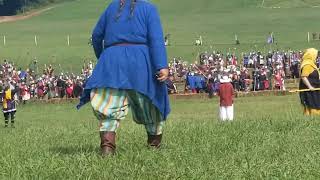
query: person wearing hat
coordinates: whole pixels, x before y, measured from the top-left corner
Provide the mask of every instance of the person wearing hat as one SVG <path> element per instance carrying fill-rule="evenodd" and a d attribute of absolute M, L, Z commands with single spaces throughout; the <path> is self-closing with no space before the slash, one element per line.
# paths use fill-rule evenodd
<path fill-rule="evenodd" d="M 223 76 L 220 80 L 219 91 L 218 89 L 218 94 L 220 98 L 220 105 L 219 109 L 220 119 L 222 121 L 233 121 L 234 115 L 233 99 L 234 95 L 234 89 L 232 84 L 231 83 L 231 79 L 227 76 L 229 75 L 223 75 Z"/>
<path fill-rule="evenodd" d="M 138 124 L 144 125 L 147 137 L 147 146 L 155 148 L 160 148 L 164 125 L 170 110 L 169 98 L 165 82 L 169 73 L 168 69 L 167 56 L 160 19 L 157 9 L 154 5 L 145 0 L 113 0 L 102 15 L 93 31 L 92 40 L 93 47 L 98 61 L 96 66 L 85 84 L 84 92 L 77 107 L 79 109 L 81 106 L 90 101 L 95 115 L 99 121 L 99 125 L 102 156 L 113 155 L 116 149 L 116 132 L 120 123 L 126 116 L 128 112 L 128 108 L 132 109 L 133 120 Z"/>
<path fill-rule="evenodd" d="M 316 65 L 316 61 L 319 54 L 318 50 L 317 50 L 313 48 L 309 48 L 311 49 L 307 49 L 303 55 L 300 70 L 301 74 L 301 78 L 299 86 L 299 89 L 302 90 L 308 89 L 311 91 L 300 92 L 300 96 L 301 104 L 303 105 L 304 109 L 303 111 L 304 115 L 320 115 L 320 91 L 316 91 L 313 89 L 318 88 L 320 88 L 320 74 L 319 70 Z"/>

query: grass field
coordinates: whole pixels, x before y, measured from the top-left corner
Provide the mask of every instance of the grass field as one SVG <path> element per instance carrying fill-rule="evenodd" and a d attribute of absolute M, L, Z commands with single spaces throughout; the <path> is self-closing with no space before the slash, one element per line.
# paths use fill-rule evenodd
<path fill-rule="evenodd" d="M 320 0 L 227 0 L 186 0 L 182 3 L 178 1 L 166 0 L 153 0 L 158 6 L 160 10 L 164 27 L 165 33 L 170 33 L 172 45 L 168 47 L 169 58 L 181 56 L 189 61 L 194 61 L 197 53 L 206 50 L 220 50 L 225 53 L 234 51 L 238 54 L 244 51 L 257 50 L 265 52 L 271 49 L 303 49 L 309 47 L 320 48 L 320 41 L 307 43 L 307 32 L 320 32 L 320 26 L 318 22 L 320 17 L 319 8 L 312 8 L 320 3 Z M 53 9 L 33 18 L 22 21 L 0 24 L 0 59 L 10 58 L 16 61 L 20 66 L 25 67 L 35 56 L 41 64 L 51 63 L 56 65 L 60 64 L 64 65 L 64 71 L 78 72 L 84 59 L 94 59 L 92 50 L 87 44 L 92 29 L 100 14 L 110 1 L 100 0 L 79 0 L 55 5 Z M 274 32 L 277 45 L 269 46 L 264 43 L 269 32 Z M 201 47 L 192 46 L 193 42 L 199 35 L 203 36 L 205 45 Z M 238 35 L 241 45 L 234 46 L 234 34 Z M 67 38 L 69 34 L 71 39 L 71 46 L 67 47 Z M 6 47 L 2 42 L 2 35 L 6 35 Z M 38 47 L 34 43 L 35 34 L 38 38 Z M 281 7 L 275 9 L 268 7 Z"/>
<path fill-rule="evenodd" d="M 98 124 L 91 112 L 89 105 L 77 113 L 74 103 L 50 104 L 33 103 L 19 106 L 17 116 L 16 129 L 0 127 L 0 179 L 320 179 L 320 135 L 318 117 L 304 117 L 296 95 L 277 97 L 249 97 L 235 99 L 235 121 L 231 123 L 222 123 L 217 120 L 218 99 L 193 99 L 172 101 L 172 112 L 167 123 L 162 147 L 158 152 L 147 148 L 144 128 L 133 123 L 130 116 L 123 122 L 118 132 L 117 155 L 111 158 L 103 159 L 99 156 Z M 320 8 L 314 7 L 319 4 L 320 0 L 189 0 L 182 1 L 161 0 L 153 0 L 159 7 L 166 34 L 170 32 L 172 45 L 168 47 L 169 58 L 180 56 L 192 62 L 198 53 L 205 50 L 219 50 L 223 52 L 234 51 L 238 54 L 244 51 L 255 50 L 267 51 L 271 49 L 302 49 L 313 46 L 320 49 L 320 41 L 307 43 L 307 32 L 320 32 Z M 22 21 L 0 24 L 0 60 L 6 58 L 12 59 L 24 68 L 36 57 L 41 64 L 52 63 L 59 71 L 58 64 L 62 64 L 64 71 L 79 72 L 84 59 L 93 59 L 93 51 L 87 44 L 92 29 L 98 17 L 110 0 L 78 0 L 76 1 L 53 5 L 54 8 L 36 17 Z M 270 46 L 264 45 L 268 32 L 274 32 L 277 44 Z M 203 36 L 205 45 L 201 47 L 191 46 L 199 34 Z M 235 47 L 233 38 L 236 32 L 242 44 Z M 66 40 L 69 34 L 71 39 L 71 46 L 67 47 Z M 34 45 L 34 35 L 38 36 L 38 46 Z M 4 35 L 6 36 L 6 46 L 1 42 Z"/>
<path fill-rule="evenodd" d="M 319 122 L 317 118 L 309 118 L 303 117 L 297 96 L 284 96 L 282 97 L 263 97 L 241 98 L 236 99 L 235 108 L 235 121 L 231 123 L 219 123 L 217 117 L 217 99 L 208 100 L 179 100 L 172 102 L 172 112 L 165 128 L 164 143 L 160 151 L 154 151 L 147 148 L 144 128 L 133 123 L 130 116 L 123 122 L 118 133 L 117 149 L 118 153 L 115 157 L 103 159 L 99 156 L 97 123 L 92 114 L 89 106 L 79 112 L 75 112 L 73 103 L 43 105 L 39 104 L 30 104 L 26 106 L 20 106 L 17 118 L 16 129 L 0 127 L 0 179 L 319 179 L 320 155 Z"/>

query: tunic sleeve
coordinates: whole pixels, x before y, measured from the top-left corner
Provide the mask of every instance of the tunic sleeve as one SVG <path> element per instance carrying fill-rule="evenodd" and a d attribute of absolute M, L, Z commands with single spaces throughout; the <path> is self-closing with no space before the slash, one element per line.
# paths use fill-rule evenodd
<path fill-rule="evenodd" d="M 310 65 L 306 65 L 302 68 L 301 77 L 308 77 L 315 69 Z"/>
<path fill-rule="evenodd" d="M 103 41 L 105 34 L 106 19 L 106 15 L 107 9 L 101 16 L 93 31 L 92 36 L 92 43 L 96 57 L 99 59 L 100 56 L 103 50 Z"/>
<path fill-rule="evenodd" d="M 151 60 L 154 67 L 158 70 L 169 67 L 168 66 L 167 61 L 167 54 L 164 42 L 163 33 L 160 18 L 157 10 L 155 6 L 151 6 L 150 5 L 151 9 L 149 13 L 147 25 L 148 31 L 147 38 L 148 36 L 148 44 L 151 57 Z"/>

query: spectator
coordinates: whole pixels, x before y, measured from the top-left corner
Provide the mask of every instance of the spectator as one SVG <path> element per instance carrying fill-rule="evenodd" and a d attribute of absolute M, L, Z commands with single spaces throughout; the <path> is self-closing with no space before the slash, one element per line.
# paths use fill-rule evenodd
<path fill-rule="evenodd" d="M 220 81 L 221 83 L 219 89 L 218 94 L 220 98 L 220 120 L 223 121 L 233 121 L 234 115 L 233 103 L 234 89 L 231 83 L 230 84 L 231 80 L 227 75 L 224 75 L 222 79 Z"/>
<path fill-rule="evenodd" d="M 14 127 L 15 120 L 16 106 L 15 100 L 14 98 L 16 91 L 16 89 L 11 89 L 11 85 L 9 84 L 8 83 L 5 87 L 4 91 L 2 92 L 2 96 L 3 104 L 2 102 L 3 109 L 3 113 L 5 120 L 5 127 L 8 127 L 9 122 L 9 118 L 11 121 L 11 127 Z"/>

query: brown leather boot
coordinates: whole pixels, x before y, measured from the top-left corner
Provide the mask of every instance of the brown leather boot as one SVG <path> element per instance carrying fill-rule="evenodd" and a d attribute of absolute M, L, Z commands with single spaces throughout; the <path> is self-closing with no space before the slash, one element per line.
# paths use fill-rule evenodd
<path fill-rule="evenodd" d="M 160 135 L 149 135 L 148 133 L 148 138 L 147 143 L 149 147 L 156 148 L 156 149 L 160 148 L 162 138 L 162 134 Z"/>
<path fill-rule="evenodd" d="M 116 133 L 114 132 L 100 132 L 101 143 L 100 148 L 101 146 L 101 152 L 103 157 L 116 154 L 115 153 L 116 146 L 115 143 Z"/>

